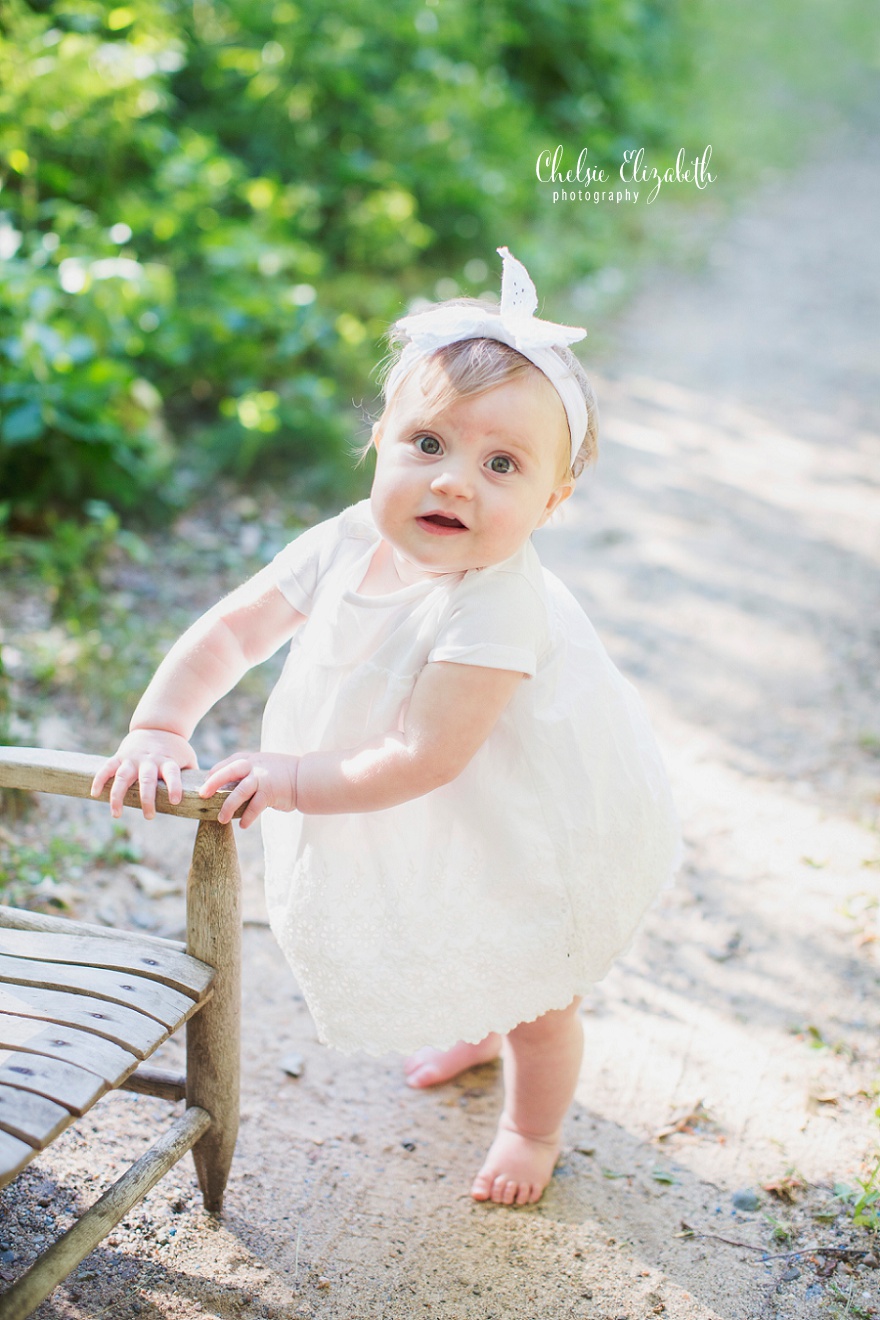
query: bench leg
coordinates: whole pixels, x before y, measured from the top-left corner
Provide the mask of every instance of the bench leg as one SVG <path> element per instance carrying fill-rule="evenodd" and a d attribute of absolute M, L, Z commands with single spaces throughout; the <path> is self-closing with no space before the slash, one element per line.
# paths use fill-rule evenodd
<path fill-rule="evenodd" d="M 3 1320 L 25 1320 L 48 1295 L 104 1238 L 186 1152 L 201 1134 L 209 1129 L 210 1119 L 206 1111 L 190 1107 L 159 1140 L 92 1206 L 82 1215 L 76 1224 L 46 1250 L 18 1281 L 0 1297 L 0 1315 Z"/>
<path fill-rule="evenodd" d="M 212 1117 L 211 1129 L 193 1146 L 193 1157 L 206 1210 L 219 1213 L 237 1138 L 239 1115 L 241 1002 L 241 948 L 240 875 L 232 825 L 201 821 L 198 831 L 187 886 L 187 952 L 217 969 L 211 1001 L 187 1023 L 187 1105 L 203 1107 Z"/>

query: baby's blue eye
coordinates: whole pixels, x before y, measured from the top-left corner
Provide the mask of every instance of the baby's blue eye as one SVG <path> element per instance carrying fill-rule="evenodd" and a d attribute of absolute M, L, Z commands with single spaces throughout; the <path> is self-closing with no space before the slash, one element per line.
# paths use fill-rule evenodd
<path fill-rule="evenodd" d="M 438 455 L 441 451 L 441 446 L 439 441 L 436 437 L 429 435 L 418 436 L 416 443 L 416 447 L 423 453 L 429 455 Z"/>
<path fill-rule="evenodd" d="M 498 474 L 508 474 L 514 470 L 514 464 L 510 457 L 506 455 L 497 455 L 490 460 L 488 465 L 491 471 Z"/>

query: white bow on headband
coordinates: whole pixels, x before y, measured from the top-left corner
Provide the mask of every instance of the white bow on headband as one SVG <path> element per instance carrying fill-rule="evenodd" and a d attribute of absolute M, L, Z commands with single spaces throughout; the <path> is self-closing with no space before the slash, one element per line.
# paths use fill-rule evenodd
<path fill-rule="evenodd" d="M 534 316 L 538 303 L 536 289 L 525 267 L 504 247 L 497 250 L 503 259 L 501 300 L 499 311 L 465 305 L 438 307 L 402 318 L 395 326 L 409 338 L 407 344 L 385 383 L 384 395 L 388 401 L 415 363 L 447 345 L 468 339 L 487 338 L 508 344 L 532 362 L 554 385 L 566 411 L 571 439 L 571 459 L 573 463 L 586 433 L 588 419 L 586 402 L 580 386 L 571 371 L 553 350 L 554 346 L 566 346 L 585 338 L 586 329 L 553 323 Z"/>

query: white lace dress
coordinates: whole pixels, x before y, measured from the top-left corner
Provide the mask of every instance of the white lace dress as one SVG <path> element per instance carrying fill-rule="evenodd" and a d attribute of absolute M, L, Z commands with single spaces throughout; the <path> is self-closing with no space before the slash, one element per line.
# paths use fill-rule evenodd
<path fill-rule="evenodd" d="M 378 1054 L 480 1039 L 564 1006 L 596 982 L 630 941 L 646 909 L 671 876 L 678 848 L 677 824 L 664 769 L 639 697 L 610 661 L 587 618 L 567 589 L 542 567 L 531 543 L 505 564 L 416 584 L 380 597 L 357 594 L 379 539 L 366 501 L 303 534 L 276 557 L 279 589 L 305 616 L 264 714 L 263 749 L 293 753 L 353 747 L 401 724 L 402 714 L 422 667 L 433 660 L 512 669 L 530 676 L 523 681 L 486 742 L 454 782 L 411 801 L 377 812 L 320 816 L 268 811 L 263 816 L 268 908 L 273 932 L 295 971 L 323 1041 L 343 1050 Z"/>

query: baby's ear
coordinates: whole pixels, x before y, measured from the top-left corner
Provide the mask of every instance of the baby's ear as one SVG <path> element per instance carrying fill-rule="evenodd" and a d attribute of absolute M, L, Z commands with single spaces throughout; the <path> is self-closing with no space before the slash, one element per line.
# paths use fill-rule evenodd
<path fill-rule="evenodd" d="M 381 437 L 382 429 L 382 418 L 379 418 L 373 425 L 371 429 L 371 443 L 373 448 L 378 449 L 379 441 Z"/>
<path fill-rule="evenodd" d="M 557 487 L 551 494 L 548 500 L 537 527 L 544 526 L 547 521 L 556 510 L 573 493 L 574 485 L 571 481 Z"/>

